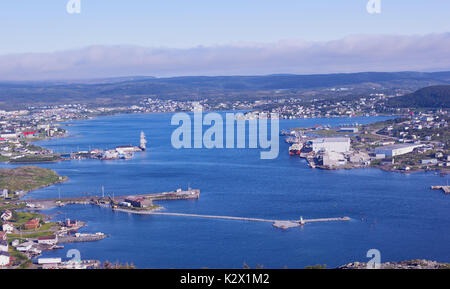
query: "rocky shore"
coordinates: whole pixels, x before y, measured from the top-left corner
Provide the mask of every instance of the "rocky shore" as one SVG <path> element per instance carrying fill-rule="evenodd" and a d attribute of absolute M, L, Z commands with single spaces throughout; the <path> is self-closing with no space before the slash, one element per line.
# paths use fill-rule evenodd
<path fill-rule="evenodd" d="M 409 261 L 395 262 L 391 262 L 381 263 L 379 269 L 409 269 L 407 270 L 414 269 L 450 269 L 450 263 L 440 263 L 435 261 L 425 260 L 411 260 Z M 338 269 L 367 269 L 367 263 L 354 262 L 338 267 Z"/>

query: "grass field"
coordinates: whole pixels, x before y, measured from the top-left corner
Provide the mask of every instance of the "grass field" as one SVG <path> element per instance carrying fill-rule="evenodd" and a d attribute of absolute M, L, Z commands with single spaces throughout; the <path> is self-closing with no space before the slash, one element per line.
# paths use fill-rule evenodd
<path fill-rule="evenodd" d="M 11 193 L 22 190 L 22 191 L 27 192 L 40 188 L 65 181 L 67 179 L 64 177 L 60 177 L 57 173 L 52 170 L 33 166 L 25 166 L 12 169 L 0 169 L 0 189 L 7 189 Z"/>

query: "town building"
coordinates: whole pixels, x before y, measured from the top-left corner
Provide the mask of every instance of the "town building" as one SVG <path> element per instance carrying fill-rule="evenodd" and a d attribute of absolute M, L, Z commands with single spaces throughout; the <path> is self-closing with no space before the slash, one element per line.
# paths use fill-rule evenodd
<path fill-rule="evenodd" d="M 325 151 L 322 156 L 322 161 L 323 165 L 329 167 L 333 167 L 342 166 L 347 164 L 347 161 L 343 153 L 339 153 L 334 151 Z"/>
<path fill-rule="evenodd" d="M 318 138 L 311 140 L 311 146 L 312 150 L 316 153 L 320 151 L 329 151 L 340 152 L 342 153 L 350 151 L 350 142 L 351 144 L 350 138 L 338 137 L 334 138 Z"/>
<path fill-rule="evenodd" d="M 57 235 L 53 235 L 51 236 L 47 236 L 39 237 L 38 240 L 38 244 L 52 245 L 56 245 L 58 241 Z"/>
<path fill-rule="evenodd" d="M 14 228 L 13 224 L 7 222 L 3 224 L 2 227 L 3 232 L 7 233 L 5 234 L 11 234 L 14 230 Z"/>
<path fill-rule="evenodd" d="M 25 223 L 25 229 L 27 230 L 31 230 L 36 229 L 40 227 L 40 220 L 38 219 L 32 219 Z"/>
<path fill-rule="evenodd" d="M 359 129 L 355 127 L 343 127 L 338 131 L 343 132 L 354 133 L 358 133 L 359 131 Z"/>
<path fill-rule="evenodd" d="M 425 160 L 421 160 L 421 164 L 426 165 L 435 165 L 439 162 L 438 161 L 437 159 L 423 159 Z"/>
<path fill-rule="evenodd" d="M 6 210 L 1 216 L 0 218 L 4 221 L 8 221 L 8 220 L 12 219 L 13 216 L 11 211 L 10 210 Z"/>
<path fill-rule="evenodd" d="M 17 251 L 23 252 L 27 252 L 27 251 L 31 250 L 34 244 L 34 242 L 30 241 L 26 242 L 25 242 L 21 244 L 20 244 L 16 247 Z"/>
<path fill-rule="evenodd" d="M 127 202 L 125 203 L 130 203 L 132 207 L 143 208 L 151 206 L 153 204 L 151 199 L 148 199 L 136 197 L 129 197 L 123 201 Z"/>
<path fill-rule="evenodd" d="M 9 265 L 11 262 L 10 254 L 7 252 L 0 251 L 0 266 L 4 267 Z"/>
<path fill-rule="evenodd" d="M 396 144 L 394 145 L 384 146 L 376 148 L 375 151 L 377 155 L 381 155 L 388 156 L 392 157 L 405 154 L 410 153 L 414 151 L 414 149 L 419 148 L 424 146 L 420 144 Z"/>
<path fill-rule="evenodd" d="M 5 240 L 0 240 L 0 251 L 4 252 L 8 252 L 9 246 L 8 247 L 8 242 Z"/>

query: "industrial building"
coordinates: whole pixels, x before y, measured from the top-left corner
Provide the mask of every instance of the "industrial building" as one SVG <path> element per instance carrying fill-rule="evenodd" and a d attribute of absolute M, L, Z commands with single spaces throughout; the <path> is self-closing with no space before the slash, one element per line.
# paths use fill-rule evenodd
<path fill-rule="evenodd" d="M 311 140 L 311 147 L 314 152 L 317 153 L 320 151 L 326 151 L 330 152 L 331 151 L 338 152 L 342 153 L 350 151 L 350 142 L 351 144 L 350 138 L 340 137 L 336 137 L 334 138 L 319 138 Z"/>
<path fill-rule="evenodd" d="M 405 154 L 410 153 L 414 151 L 414 149 L 422 147 L 424 145 L 418 144 L 396 144 L 394 145 L 384 146 L 376 148 L 375 151 L 377 155 L 377 157 L 380 155 L 388 156 L 392 157 Z"/>
<path fill-rule="evenodd" d="M 359 129 L 356 127 L 343 127 L 341 128 L 340 128 L 339 132 L 357 133 L 359 132 Z"/>

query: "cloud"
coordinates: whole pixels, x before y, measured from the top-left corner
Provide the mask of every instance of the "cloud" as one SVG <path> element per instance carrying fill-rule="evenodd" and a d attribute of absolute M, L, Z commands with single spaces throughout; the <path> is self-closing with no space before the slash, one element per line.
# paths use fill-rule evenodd
<path fill-rule="evenodd" d="M 324 73 L 374 71 L 427 71 L 450 70 L 450 33 L 417 36 L 375 35 L 356 35 L 337 40 L 325 42 L 309 42 L 298 40 L 285 40 L 274 43 L 237 43 L 213 46 L 201 46 L 185 49 L 161 48 L 153 48 L 134 46 L 93 46 L 81 49 L 44 53 L 9 54 L 0 56 L 0 81 L 14 80 L 81 79 L 138 75 L 161 76 L 204 75 L 253 75 L 283 73 L 309 74 Z"/>

